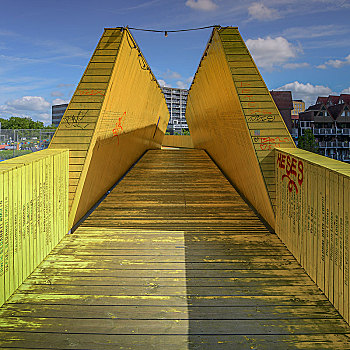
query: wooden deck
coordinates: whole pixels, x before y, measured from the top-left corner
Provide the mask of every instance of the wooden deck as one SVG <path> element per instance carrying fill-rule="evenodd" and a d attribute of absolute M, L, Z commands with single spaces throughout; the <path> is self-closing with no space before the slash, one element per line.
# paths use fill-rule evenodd
<path fill-rule="evenodd" d="M 284 349 L 350 349 L 350 328 L 306 274 L 278 238 L 266 229 L 203 151 L 194 150 L 164 151 L 148 152 L 73 235 L 67 236 L 0 310 L 0 348 L 39 349 L 172 349 Z"/>

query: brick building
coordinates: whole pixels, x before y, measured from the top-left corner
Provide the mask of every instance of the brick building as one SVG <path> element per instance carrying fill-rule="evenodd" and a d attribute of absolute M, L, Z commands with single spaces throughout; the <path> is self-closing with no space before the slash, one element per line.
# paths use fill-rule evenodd
<path fill-rule="evenodd" d="M 348 162 L 350 161 L 349 140 L 350 142 L 350 94 L 342 94 L 338 96 L 332 95 L 325 97 L 318 97 L 315 105 L 312 105 L 299 115 L 300 136 L 304 134 L 306 129 L 311 129 L 319 146 L 319 153 L 328 157 Z"/>

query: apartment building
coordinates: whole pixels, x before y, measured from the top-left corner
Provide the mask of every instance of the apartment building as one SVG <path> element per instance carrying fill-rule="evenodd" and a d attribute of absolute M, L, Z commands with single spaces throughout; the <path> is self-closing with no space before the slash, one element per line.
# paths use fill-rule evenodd
<path fill-rule="evenodd" d="M 188 130 L 188 126 L 186 121 L 185 114 L 187 101 L 188 91 L 187 89 L 183 89 L 166 87 L 162 87 L 163 92 L 166 100 L 170 115 L 169 123 L 166 131 L 172 134 L 176 133 L 181 134 L 183 130 Z"/>
<path fill-rule="evenodd" d="M 56 128 L 59 124 L 68 106 L 68 104 L 60 104 L 58 105 L 53 105 L 52 108 L 52 124 L 56 126 Z"/>
<path fill-rule="evenodd" d="M 342 94 L 339 96 L 331 95 L 327 97 L 318 97 L 315 105 L 312 105 L 303 112 L 299 114 L 299 127 L 300 135 L 304 135 L 306 129 L 310 129 L 312 130 L 319 147 L 319 153 L 331 158 L 343 161 L 350 162 L 350 152 L 349 148 L 350 134 L 350 94 Z"/>

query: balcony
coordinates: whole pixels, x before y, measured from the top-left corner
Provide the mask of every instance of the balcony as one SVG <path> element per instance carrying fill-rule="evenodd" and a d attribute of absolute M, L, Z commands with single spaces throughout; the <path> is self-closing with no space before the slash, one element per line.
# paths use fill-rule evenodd
<path fill-rule="evenodd" d="M 342 148 L 349 149 L 349 142 L 347 141 L 343 142 L 335 141 L 322 141 L 318 144 L 320 148 Z"/>
<path fill-rule="evenodd" d="M 350 135 L 350 129 L 346 128 L 347 129 L 339 129 L 338 127 L 337 131 L 337 135 Z"/>
<path fill-rule="evenodd" d="M 314 128 L 313 131 L 314 135 L 336 135 L 336 129 L 330 128 Z"/>

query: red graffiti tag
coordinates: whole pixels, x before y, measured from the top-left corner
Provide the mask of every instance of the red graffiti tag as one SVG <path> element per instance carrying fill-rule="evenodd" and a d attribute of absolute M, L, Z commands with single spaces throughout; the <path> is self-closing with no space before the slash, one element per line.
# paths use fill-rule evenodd
<path fill-rule="evenodd" d="M 238 87 L 247 87 L 252 86 L 252 83 L 248 82 L 246 82 L 240 81 L 242 82 L 237 82 L 236 85 Z"/>
<path fill-rule="evenodd" d="M 96 95 L 105 96 L 103 90 L 94 90 L 84 89 L 86 90 L 81 90 L 79 91 L 81 95 L 95 96 Z"/>
<path fill-rule="evenodd" d="M 280 169 L 285 169 L 285 174 L 282 175 L 282 182 L 286 177 L 288 180 L 288 188 L 289 192 L 292 192 L 294 188 L 297 194 L 298 192 L 298 188 L 295 182 L 297 182 L 300 188 L 302 184 L 304 179 L 304 166 L 302 161 L 290 156 L 279 153 L 277 160 L 277 164 Z"/>
<path fill-rule="evenodd" d="M 261 150 L 271 150 L 275 148 L 276 147 L 280 147 L 281 145 L 281 143 L 287 143 L 290 141 L 288 137 L 281 137 L 283 138 L 277 137 L 261 137 L 260 139 L 261 141 L 260 146 Z"/>
<path fill-rule="evenodd" d="M 113 130 L 113 136 L 117 136 L 118 142 L 118 146 L 119 144 L 119 135 L 123 130 L 122 123 L 122 119 L 125 115 L 126 117 L 126 112 L 124 112 L 122 116 L 118 118 L 118 121 L 116 122 L 116 126 Z"/>

